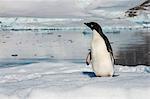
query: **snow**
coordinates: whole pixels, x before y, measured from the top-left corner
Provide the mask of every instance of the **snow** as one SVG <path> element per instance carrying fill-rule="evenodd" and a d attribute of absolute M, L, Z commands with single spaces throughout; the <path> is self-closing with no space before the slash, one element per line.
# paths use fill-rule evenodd
<path fill-rule="evenodd" d="M 150 75 L 149 73 L 150 67 L 144 66 L 142 65 L 134 67 L 123 66 L 119 65 L 115 65 L 115 69 L 116 71 L 115 75 L 118 75 L 115 77 L 102 77 L 100 78 L 95 76 L 91 68 L 91 66 L 86 66 L 85 63 L 71 62 L 63 61 L 51 62 L 47 60 L 41 62 L 28 64 L 29 65 L 22 65 L 15 67 L 1 68 L 0 71 L 0 97 L 3 99 L 86 99 L 100 99 L 98 98 L 105 99 L 142 99 L 140 98 L 148 99 L 150 90 L 150 78 L 149 80 Z"/>

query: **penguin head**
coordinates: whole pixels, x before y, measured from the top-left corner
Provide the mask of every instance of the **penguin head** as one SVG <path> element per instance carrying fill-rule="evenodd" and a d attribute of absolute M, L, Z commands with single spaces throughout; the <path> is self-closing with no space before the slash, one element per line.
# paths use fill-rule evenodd
<path fill-rule="evenodd" d="M 95 22 L 91 22 L 87 23 L 83 23 L 91 29 L 91 30 L 95 30 L 100 33 L 101 32 L 102 32 L 101 26 L 97 23 Z"/>

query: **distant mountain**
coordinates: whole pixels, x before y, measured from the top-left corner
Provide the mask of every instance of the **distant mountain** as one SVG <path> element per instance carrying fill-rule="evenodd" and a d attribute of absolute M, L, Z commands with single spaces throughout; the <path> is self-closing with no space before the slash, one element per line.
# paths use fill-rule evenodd
<path fill-rule="evenodd" d="M 131 8 L 125 12 L 125 15 L 129 17 L 133 17 L 138 16 L 138 15 L 143 13 L 144 14 L 150 14 L 150 0 L 147 0 L 141 4 L 136 6 L 132 8 Z"/>

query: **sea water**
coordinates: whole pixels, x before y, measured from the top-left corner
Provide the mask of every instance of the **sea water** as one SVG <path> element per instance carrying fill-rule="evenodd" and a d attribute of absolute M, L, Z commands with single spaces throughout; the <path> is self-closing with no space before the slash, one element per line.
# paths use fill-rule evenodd
<path fill-rule="evenodd" d="M 0 67 L 4 67 L 24 65 L 43 61 L 53 61 L 55 62 L 63 60 L 67 61 L 78 62 L 85 62 L 86 56 L 88 54 L 90 47 L 90 43 L 92 35 L 92 31 L 82 24 L 83 22 L 80 20 L 64 20 L 60 22 L 56 22 L 59 20 L 52 21 L 48 22 L 33 22 L 21 23 L 20 21 L 19 25 L 15 23 L 9 22 L 9 24 L 4 23 L 6 24 L 5 25 L 1 23 L 0 38 Z M 131 66 L 140 64 L 149 65 L 150 65 L 150 56 L 149 52 L 150 46 L 150 39 L 149 30 L 146 28 L 133 28 L 125 27 L 121 28 L 113 27 L 109 27 L 109 28 L 104 25 L 102 26 L 104 34 L 108 37 L 108 38 L 113 49 L 115 60 L 115 64 L 127 65 L 131 65 Z"/>

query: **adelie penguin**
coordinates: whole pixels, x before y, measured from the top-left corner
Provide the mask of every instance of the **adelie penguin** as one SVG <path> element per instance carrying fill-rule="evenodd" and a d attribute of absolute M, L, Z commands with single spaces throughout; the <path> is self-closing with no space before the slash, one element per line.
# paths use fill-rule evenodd
<path fill-rule="evenodd" d="M 101 77 L 112 77 L 114 74 L 114 60 L 112 48 L 107 37 L 104 34 L 101 27 L 98 23 L 94 22 L 89 22 L 91 23 L 83 23 L 86 25 L 92 30 L 93 34 L 92 33 L 91 49 L 86 59 L 86 64 L 89 65 L 91 61 L 92 64 L 92 67 L 96 76 Z"/>

